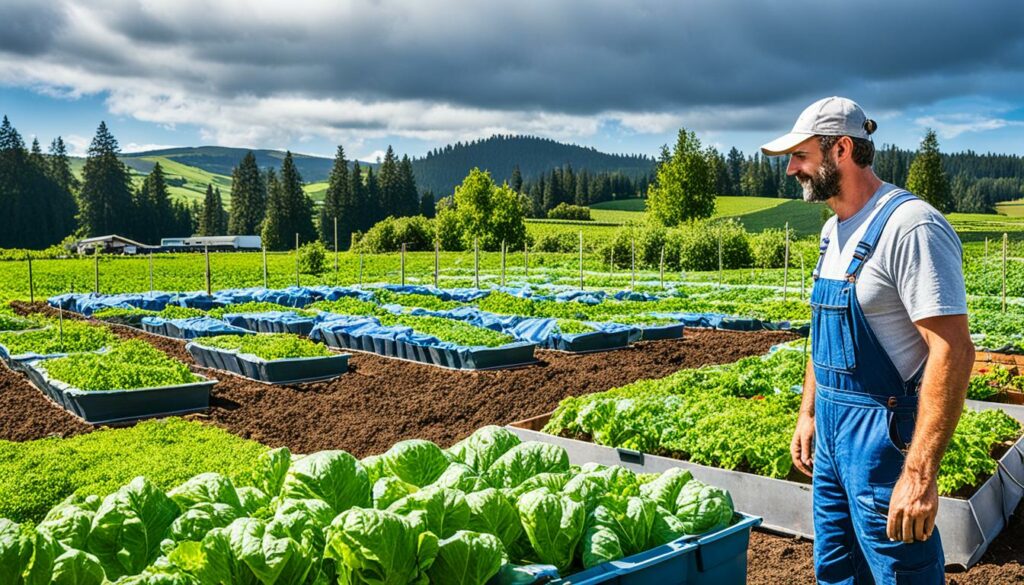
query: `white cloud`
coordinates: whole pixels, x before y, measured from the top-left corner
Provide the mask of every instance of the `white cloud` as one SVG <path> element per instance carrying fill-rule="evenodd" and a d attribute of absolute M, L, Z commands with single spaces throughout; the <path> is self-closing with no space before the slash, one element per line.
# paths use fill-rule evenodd
<path fill-rule="evenodd" d="M 1024 122 L 967 113 L 959 113 L 934 116 L 925 116 L 914 119 L 914 123 L 921 127 L 933 128 L 939 136 L 945 139 L 953 139 L 965 133 L 980 132 L 995 130 L 1009 126 L 1023 126 Z"/>

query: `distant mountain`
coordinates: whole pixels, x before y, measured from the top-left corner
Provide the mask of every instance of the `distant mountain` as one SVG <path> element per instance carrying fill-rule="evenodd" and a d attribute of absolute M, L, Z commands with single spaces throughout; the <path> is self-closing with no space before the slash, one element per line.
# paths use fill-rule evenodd
<path fill-rule="evenodd" d="M 474 166 L 490 171 L 493 178 L 499 183 L 511 178 L 514 167 L 518 165 L 524 180 L 532 180 L 553 169 L 569 165 L 576 171 L 584 169 L 590 172 L 619 172 L 634 178 L 647 174 L 654 166 L 654 159 L 643 155 L 623 155 L 602 153 L 593 148 L 561 143 L 548 139 L 531 136 L 495 135 L 489 138 L 466 143 L 461 142 L 433 150 L 424 157 L 413 160 L 413 166 L 418 186 L 421 190 L 430 189 L 439 197 L 451 194 Z"/>
<path fill-rule="evenodd" d="M 552 140 L 530 136 L 495 135 L 489 138 L 466 143 L 460 142 L 430 151 L 426 156 L 412 160 L 414 172 L 419 190 L 432 190 L 437 197 L 449 196 L 474 166 L 489 171 L 497 183 L 510 180 L 514 167 L 518 164 L 524 180 L 532 180 L 555 168 L 571 165 L 575 171 L 586 169 L 591 172 L 618 172 L 635 178 L 649 173 L 655 163 L 653 159 L 643 155 L 623 155 L 602 153 L 593 148 L 561 143 Z M 121 159 L 139 174 L 148 174 L 156 161 L 160 161 L 166 173 L 177 178 L 181 187 L 195 195 L 201 195 L 207 181 L 221 187 L 222 192 L 230 189 L 230 177 L 234 168 L 250 149 L 213 146 L 202 146 L 155 150 L 121 155 Z M 334 161 L 329 158 L 293 153 L 293 158 L 305 183 L 321 183 L 328 179 Z M 253 150 L 259 167 L 279 169 L 285 153 L 277 150 Z M 309 189 L 316 199 L 322 197 L 323 184 Z M 360 161 L 361 166 L 378 164 Z M 189 166 L 202 172 L 190 171 Z"/>
<path fill-rule="evenodd" d="M 184 165 L 195 167 L 210 173 L 230 177 L 234 169 L 250 149 L 213 146 L 202 146 L 198 147 L 183 147 L 124 154 L 120 157 L 124 162 L 141 173 L 149 173 L 155 161 L 145 159 L 166 158 Z M 327 181 L 333 163 L 333 159 L 293 153 L 293 159 L 300 174 L 306 182 Z M 282 150 L 252 150 L 256 157 L 257 164 L 264 169 L 273 167 L 278 171 L 285 154 Z"/>

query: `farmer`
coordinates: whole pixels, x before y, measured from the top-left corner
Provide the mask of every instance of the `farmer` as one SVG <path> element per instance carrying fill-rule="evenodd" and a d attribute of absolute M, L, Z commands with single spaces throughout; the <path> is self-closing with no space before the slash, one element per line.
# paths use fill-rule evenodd
<path fill-rule="evenodd" d="M 816 577 L 820 583 L 937 584 L 944 582 L 943 553 L 935 522 L 939 502 L 936 481 L 939 465 L 962 410 L 975 351 L 969 335 L 961 246 L 957 235 L 940 212 L 908 192 L 878 179 L 871 167 L 875 150 L 870 137 L 877 126 L 853 100 L 831 96 L 804 109 L 791 132 L 761 147 L 766 155 L 791 155 L 786 173 L 800 181 L 805 201 L 823 201 L 836 213 L 823 227 L 812 295 L 811 359 L 807 368 L 800 413 L 791 447 L 793 465 L 813 479 Z"/>

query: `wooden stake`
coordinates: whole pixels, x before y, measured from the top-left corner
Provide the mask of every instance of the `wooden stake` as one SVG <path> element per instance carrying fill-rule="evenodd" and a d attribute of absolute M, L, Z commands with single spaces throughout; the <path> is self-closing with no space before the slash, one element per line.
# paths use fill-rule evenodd
<path fill-rule="evenodd" d="M 435 289 L 439 287 L 439 240 L 435 239 L 435 245 L 434 272 L 434 276 L 433 280 Z"/>
<path fill-rule="evenodd" d="M 295 267 L 296 283 L 296 287 L 300 287 L 299 250 L 298 252 L 299 244 L 299 233 L 295 233 Z"/>
<path fill-rule="evenodd" d="M 205 272 L 206 294 L 209 295 L 212 293 L 211 272 L 210 260 L 209 255 L 208 244 L 204 244 L 205 266 Z"/>
<path fill-rule="evenodd" d="M 100 282 L 99 273 L 99 254 L 98 248 L 94 250 L 94 293 L 99 294 L 100 287 L 99 280 Z"/>
<path fill-rule="evenodd" d="M 528 280 L 529 261 L 528 242 L 524 242 L 524 280 Z"/>
<path fill-rule="evenodd" d="M 362 287 L 363 283 L 363 253 L 364 252 L 360 251 L 359 256 L 359 286 Z"/>
<path fill-rule="evenodd" d="M 34 304 L 34 284 L 32 262 L 32 258 L 30 254 L 27 258 L 28 264 L 28 274 L 30 297 L 30 302 Z"/>
<path fill-rule="evenodd" d="M 264 289 L 268 288 L 268 273 L 267 260 L 266 247 L 261 242 L 262 256 L 263 280 L 263 287 Z"/>
<path fill-rule="evenodd" d="M 405 260 L 406 244 L 402 242 L 401 246 L 400 257 L 400 271 L 401 285 L 404 286 L 406 282 L 405 277 Z"/>
<path fill-rule="evenodd" d="M 660 256 L 660 261 L 659 265 L 660 273 L 660 281 L 661 289 L 663 290 L 665 289 L 664 274 L 664 261 L 665 249 L 663 244 L 661 249 Z"/>
<path fill-rule="evenodd" d="M 338 285 L 338 269 L 339 271 L 338 252 L 339 249 L 338 244 L 338 228 L 337 217 L 335 216 L 333 220 L 334 228 L 334 261 L 335 281 L 335 285 Z"/>
<path fill-rule="evenodd" d="M 475 284 L 475 288 L 479 289 L 479 255 L 478 238 L 474 236 L 474 266 Z"/>
<path fill-rule="evenodd" d="M 635 238 L 631 236 L 631 290 L 635 288 L 635 279 L 636 275 L 635 264 Z"/>
<path fill-rule="evenodd" d="M 788 294 L 788 272 L 790 249 L 789 227 L 789 222 L 786 222 L 785 227 L 785 242 L 784 265 L 784 271 L 783 300 L 786 301 Z"/>
<path fill-rule="evenodd" d="M 718 283 L 720 287 L 723 283 L 723 259 L 722 238 L 719 234 L 718 241 L 718 265 L 719 279 Z"/>
<path fill-rule="evenodd" d="M 1003 233 L 1002 252 L 1002 312 L 1006 313 L 1007 282 L 1007 259 L 1008 233 Z"/>
<path fill-rule="evenodd" d="M 154 262 L 153 257 L 153 253 L 151 252 L 148 259 L 149 276 L 150 292 L 152 298 L 154 291 L 154 275 L 153 264 Z"/>
<path fill-rule="evenodd" d="M 505 278 L 506 270 L 506 243 L 503 239 L 501 246 L 501 279 L 500 277 L 501 286 L 504 287 L 506 282 Z"/>

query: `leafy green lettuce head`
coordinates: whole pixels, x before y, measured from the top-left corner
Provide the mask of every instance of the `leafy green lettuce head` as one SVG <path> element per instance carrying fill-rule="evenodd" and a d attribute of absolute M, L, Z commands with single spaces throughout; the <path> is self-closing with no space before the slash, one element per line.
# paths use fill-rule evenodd
<path fill-rule="evenodd" d="M 108 580 L 116 580 L 122 576 L 138 574 L 155 559 L 160 550 L 159 545 L 179 513 L 178 505 L 160 490 L 143 477 L 137 477 L 131 482 L 106 497 L 95 514 L 85 548 L 99 560 Z"/>
<path fill-rule="evenodd" d="M 497 537 L 491 534 L 466 531 L 458 531 L 450 537 L 439 542 L 438 554 L 428 571 L 429 582 L 434 585 L 485 585 L 489 579 L 498 572 L 503 562 L 504 553 L 501 543 Z"/>
<path fill-rule="evenodd" d="M 581 546 L 584 566 L 588 568 L 606 562 L 641 552 L 648 548 L 652 526 L 658 511 L 658 505 L 651 500 L 639 497 L 625 497 L 610 495 L 601 498 L 587 520 L 587 525 Z"/>
<path fill-rule="evenodd" d="M 716 487 L 710 486 L 696 480 L 690 480 L 680 491 L 677 500 L 678 504 L 676 515 L 682 522 L 687 534 L 699 534 L 728 527 L 731 522 L 735 511 L 729 492 Z"/>
<path fill-rule="evenodd" d="M 450 447 L 448 451 L 453 458 L 465 464 L 480 474 L 486 472 L 494 462 L 510 449 L 521 443 L 520 439 L 512 432 L 502 427 L 491 425 L 480 428 L 465 439 Z"/>
<path fill-rule="evenodd" d="M 432 532 L 440 538 L 447 538 L 457 531 L 468 527 L 470 515 L 470 509 L 462 492 L 445 488 L 430 487 L 415 492 L 395 502 L 389 507 L 388 511 L 406 516 L 418 516 L 424 521 L 426 529 Z"/>
<path fill-rule="evenodd" d="M 538 488 L 519 497 L 517 504 L 521 523 L 532 548 L 533 560 L 553 565 L 561 572 L 565 572 L 572 564 L 576 548 L 583 534 L 585 519 L 585 511 L 584 506 L 562 495 L 552 493 L 546 488 Z"/>
<path fill-rule="evenodd" d="M 523 534 L 522 526 L 519 519 L 519 513 L 513 501 L 508 498 L 499 490 L 491 488 L 482 491 L 466 494 L 465 499 L 470 511 L 468 526 L 470 530 L 494 535 L 498 537 L 506 551 L 512 554 L 512 550 Z"/>
<path fill-rule="evenodd" d="M 368 507 L 371 503 L 371 489 L 367 473 L 353 456 L 343 451 L 321 451 L 307 456 L 292 463 L 284 478 L 281 493 L 285 498 L 300 499 L 314 498 L 324 500 L 337 514 L 355 506 Z"/>
<path fill-rule="evenodd" d="M 423 522 L 417 518 L 407 518 L 387 511 L 359 508 L 352 508 L 336 517 L 328 530 L 325 556 L 337 562 L 340 583 L 370 583 L 382 585 L 428 584 L 427 571 L 433 563 L 438 552 L 438 538 L 432 532 L 426 531 Z"/>
<path fill-rule="evenodd" d="M 450 462 L 443 451 L 436 444 L 425 440 L 414 439 L 398 442 L 381 456 L 389 473 L 408 483 L 418 487 L 424 487 L 435 482 L 448 467 Z"/>
<path fill-rule="evenodd" d="M 530 441 L 518 445 L 507 451 L 491 465 L 484 477 L 490 485 L 494 487 L 514 488 L 533 476 L 542 473 L 549 472 L 554 473 L 565 472 L 569 470 L 569 462 L 568 455 L 564 448 L 550 444 Z"/>

